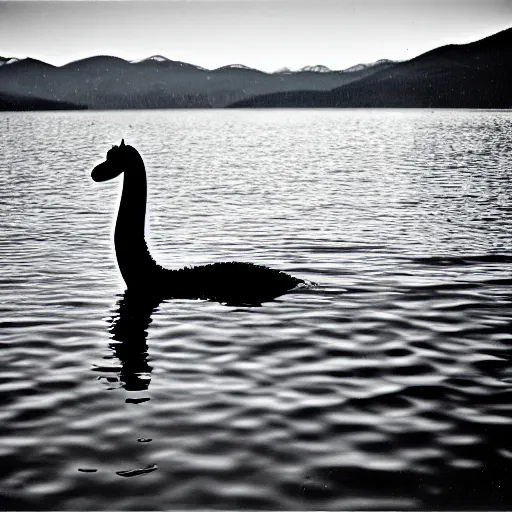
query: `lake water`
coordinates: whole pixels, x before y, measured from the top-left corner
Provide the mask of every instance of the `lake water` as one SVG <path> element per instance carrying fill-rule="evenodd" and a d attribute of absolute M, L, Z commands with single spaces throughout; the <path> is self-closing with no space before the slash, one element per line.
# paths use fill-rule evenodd
<path fill-rule="evenodd" d="M 217 508 L 226 509 L 333 509 L 512 508 L 512 112 L 399 110 L 177 111 L 0 113 L 0 505 L 1 509 L 132 510 Z M 231 260 L 258 262 L 316 283 L 258 307 L 229 307 L 212 301 L 167 300 L 152 314 L 118 305 L 124 291 L 112 249 L 112 229 L 122 178 L 98 184 L 91 181 L 89 172 L 122 137 L 142 153 L 148 173 L 150 247 L 157 261 L 169 268 Z"/>

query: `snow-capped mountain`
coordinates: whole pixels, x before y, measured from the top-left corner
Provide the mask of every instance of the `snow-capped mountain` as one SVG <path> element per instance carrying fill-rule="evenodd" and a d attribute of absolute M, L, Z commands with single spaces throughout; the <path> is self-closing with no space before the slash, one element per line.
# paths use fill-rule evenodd
<path fill-rule="evenodd" d="M 274 72 L 274 74 L 286 74 L 306 72 L 323 73 L 329 73 L 334 72 L 326 66 L 322 65 L 308 65 L 301 68 L 293 70 L 288 67 L 284 67 L 279 69 Z"/>
<path fill-rule="evenodd" d="M 377 61 L 372 63 L 370 63 L 358 64 L 350 67 L 342 71 L 347 72 L 356 72 L 371 68 L 377 66 L 379 66 L 387 64 L 392 65 L 392 64 L 396 64 L 400 61 L 395 61 L 387 59 L 381 59 Z"/>
<path fill-rule="evenodd" d="M 12 64 L 19 61 L 21 59 L 5 57 L 0 57 L 0 66 Z"/>
<path fill-rule="evenodd" d="M 232 64 L 223 66 L 215 69 L 214 71 L 231 70 L 239 70 L 256 71 L 260 71 L 256 69 L 242 64 Z"/>
<path fill-rule="evenodd" d="M 331 69 L 326 66 L 322 65 L 309 65 L 304 67 L 299 70 L 301 72 L 309 72 L 324 73 L 328 73 L 332 71 Z"/>
<path fill-rule="evenodd" d="M 129 61 L 130 64 L 143 64 L 147 65 L 154 64 L 171 68 L 176 69 L 194 69 L 201 70 L 205 71 L 206 69 L 200 66 L 195 65 L 179 61 L 175 61 L 161 55 L 155 55 L 142 59 L 140 59 Z"/>
<path fill-rule="evenodd" d="M 171 60 L 161 55 L 154 55 L 149 57 L 141 59 L 133 60 L 129 61 L 134 64 L 142 62 L 152 61 L 159 62 L 165 62 Z"/>

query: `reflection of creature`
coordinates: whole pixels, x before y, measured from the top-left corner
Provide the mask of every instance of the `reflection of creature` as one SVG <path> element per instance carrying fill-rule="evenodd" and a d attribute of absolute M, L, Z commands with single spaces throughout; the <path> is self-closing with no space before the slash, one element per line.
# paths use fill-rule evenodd
<path fill-rule="evenodd" d="M 232 304 L 256 305 L 282 295 L 304 281 L 287 274 L 267 267 L 247 263 L 233 262 L 219 263 L 176 270 L 164 269 L 155 262 L 149 252 L 144 235 L 147 189 L 145 168 L 142 158 L 135 148 L 125 145 L 123 140 L 120 146 L 115 146 L 108 151 L 106 161 L 96 166 L 92 173 L 93 181 L 104 181 L 114 178 L 124 171 L 124 182 L 115 231 L 114 239 L 118 266 L 128 289 L 141 295 L 163 298 L 198 298 L 215 300 Z"/>
<path fill-rule="evenodd" d="M 111 337 L 114 341 L 110 346 L 121 363 L 120 379 L 125 389 L 130 391 L 143 390 L 149 388 L 151 367 L 147 362 L 148 348 L 146 341 L 147 334 L 146 330 L 151 322 L 151 315 L 157 308 L 160 302 L 155 300 L 151 301 L 126 291 L 122 298 L 118 302 L 117 316 L 113 319 L 110 329 Z"/>

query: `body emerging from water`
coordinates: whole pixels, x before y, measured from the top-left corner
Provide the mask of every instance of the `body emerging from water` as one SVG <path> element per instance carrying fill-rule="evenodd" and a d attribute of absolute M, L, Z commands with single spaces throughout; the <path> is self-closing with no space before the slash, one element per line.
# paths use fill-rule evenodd
<path fill-rule="evenodd" d="M 231 304 L 249 304 L 256 305 L 275 298 L 305 282 L 285 273 L 263 266 L 240 262 L 226 262 L 175 270 L 166 269 L 157 264 L 150 254 L 146 243 L 144 230 L 146 210 L 147 188 L 145 167 L 142 158 L 136 149 L 125 144 L 123 140 L 119 146 L 114 146 L 108 151 L 106 160 L 94 168 L 91 176 L 94 181 L 99 182 L 110 180 L 124 172 L 124 182 L 115 231 L 114 240 L 118 266 L 129 291 L 157 299 L 175 298 L 208 299 Z"/>

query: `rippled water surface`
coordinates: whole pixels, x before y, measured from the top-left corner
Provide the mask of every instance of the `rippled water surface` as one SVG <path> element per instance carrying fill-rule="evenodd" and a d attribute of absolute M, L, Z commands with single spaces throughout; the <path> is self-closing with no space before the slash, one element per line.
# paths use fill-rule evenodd
<path fill-rule="evenodd" d="M 216 508 L 231 509 L 331 509 L 512 508 L 512 219 L 512 120 L 510 112 L 456 111 L 196 111 L 25 113 L 0 113 L 0 509 L 133 510 Z M 123 300 L 123 290 L 112 248 L 111 234 L 122 178 L 98 184 L 90 180 L 90 171 L 122 137 L 141 152 L 148 170 L 150 248 L 158 262 L 171 268 L 233 259 L 263 264 L 317 283 L 314 287 L 296 290 L 260 307 L 232 307 L 205 301 L 169 300 L 152 312 Z"/>

